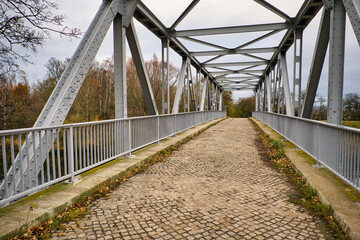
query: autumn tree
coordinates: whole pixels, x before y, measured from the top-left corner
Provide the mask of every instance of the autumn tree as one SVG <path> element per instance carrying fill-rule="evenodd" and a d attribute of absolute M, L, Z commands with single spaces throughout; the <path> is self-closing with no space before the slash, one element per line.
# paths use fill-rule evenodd
<path fill-rule="evenodd" d="M 240 98 L 234 105 L 234 111 L 232 117 L 243 118 L 251 117 L 253 110 L 254 112 L 255 106 L 255 96 L 250 96 L 252 97 Z"/>
<path fill-rule="evenodd" d="M 357 93 L 348 93 L 347 95 L 346 93 L 343 102 L 343 115 L 344 120 L 357 121 L 359 121 L 360 119 L 360 95 Z"/>
<path fill-rule="evenodd" d="M 127 62 L 127 84 L 128 90 L 127 94 L 128 108 L 128 116 L 138 116 L 147 115 L 147 110 L 141 87 L 140 82 L 137 76 L 135 65 L 131 57 Z M 155 54 L 151 60 L 145 62 L 145 66 L 147 70 L 152 89 L 158 110 L 161 112 L 161 97 L 162 92 L 161 71 L 161 62 L 157 58 Z M 170 64 L 169 67 L 170 91 L 170 95 L 171 97 L 170 102 L 172 103 L 175 95 L 176 87 L 175 89 L 176 79 L 179 72 L 177 68 Z"/>
<path fill-rule="evenodd" d="M 17 128 L 22 127 L 30 127 L 32 123 L 29 117 L 25 117 L 31 113 L 30 109 L 31 101 L 31 96 L 30 89 L 25 75 L 22 71 L 21 78 L 19 82 L 17 80 L 15 74 L 8 74 L 7 77 L 4 75 L 0 76 L 0 130 Z"/>
<path fill-rule="evenodd" d="M 17 70 L 17 60 L 20 59 L 27 62 L 30 62 L 30 55 L 25 52 L 36 52 L 38 47 L 42 45 L 46 40 L 50 38 L 50 32 L 54 32 L 64 36 L 75 37 L 79 36 L 81 33 L 79 29 L 73 27 L 72 29 L 62 25 L 64 21 L 64 15 L 59 15 L 52 13 L 58 9 L 58 5 L 54 2 L 49 0 L 0 0 L 0 74 L 4 74 L 7 72 L 11 72 Z"/>
<path fill-rule="evenodd" d="M 232 92 L 230 91 L 224 91 L 223 94 L 223 104 L 226 111 L 226 115 L 229 116 L 233 115 L 234 109 L 234 105 L 232 96 Z"/>

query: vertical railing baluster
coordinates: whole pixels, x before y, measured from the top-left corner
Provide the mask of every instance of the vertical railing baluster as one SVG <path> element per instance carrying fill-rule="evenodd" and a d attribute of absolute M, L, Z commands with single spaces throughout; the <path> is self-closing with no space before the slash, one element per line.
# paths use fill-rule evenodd
<path fill-rule="evenodd" d="M 101 161 L 100 156 L 100 146 L 99 133 L 100 129 L 99 126 L 101 125 L 96 125 L 97 129 L 97 162 L 100 162 Z"/>
<path fill-rule="evenodd" d="M 67 156 L 67 144 L 68 146 L 66 138 L 67 132 L 65 128 L 63 128 L 63 148 L 64 164 L 64 175 L 66 176 L 68 175 L 68 171 Z"/>
<path fill-rule="evenodd" d="M 44 141 L 45 147 L 45 152 L 46 156 L 44 160 L 45 162 L 46 160 L 47 174 L 47 182 L 50 182 L 51 179 L 50 178 L 51 173 L 50 168 L 50 163 L 49 148 L 48 141 L 49 143 L 48 134 L 48 130 L 45 130 L 45 143 Z"/>
<path fill-rule="evenodd" d="M 26 134 L 26 140 L 25 138 L 26 144 L 26 154 L 27 168 L 26 173 L 27 171 L 27 176 L 26 176 L 28 180 L 28 185 L 24 187 L 27 189 L 29 189 L 34 186 L 33 185 L 31 182 L 31 174 L 30 163 L 30 159 L 29 142 L 29 137 L 28 137 L 30 133 Z"/>
<path fill-rule="evenodd" d="M 131 130 L 131 119 L 127 120 L 129 121 L 128 124 L 129 128 L 128 129 L 129 147 L 129 156 L 131 156 L 132 147 L 132 143 Z"/>
<path fill-rule="evenodd" d="M 3 166 L 3 170 L 5 186 L 4 187 L 5 195 L 4 193 L 4 198 L 8 198 L 9 196 L 8 197 L 9 192 L 8 187 L 9 187 L 8 178 L 7 161 L 6 150 L 6 137 L 4 136 L 2 136 L 2 148 Z"/>
<path fill-rule="evenodd" d="M 99 125 L 100 133 L 99 132 L 100 136 L 99 138 L 100 140 L 100 155 L 101 159 L 100 159 L 101 161 L 104 160 L 104 156 L 103 141 L 103 125 Z"/>
<path fill-rule="evenodd" d="M 75 163 L 74 167 L 74 171 L 78 171 L 79 170 L 78 155 L 78 139 L 77 128 L 73 128 L 74 140 L 74 163 Z"/>
<path fill-rule="evenodd" d="M 53 179 L 54 181 L 57 177 L 56 176 L 56 171 L 55 156 L 55 146 L 54 144 L 55 140 L 53 136 L 54 136 L 54 130 L 55 130 L 57 129 L 52 129 L 51 131 L 50 129 L 51 135 L 51 139 L 52 149 L 51 147 L 52 155 L 52 162 L 53 168 L 52 166 L 53 174 Z"/>
<path fill-rule="evenodd" d="M 45 183 L 44 174 L 44 160 L 43 158 L 44 156 L 43 143 L 41 135 L 42 135 L 42 131 L 39 131 L 39 136 L 38 134 L 39 138 L 40 152 L 40 159 L 39 164 L 40 162 L 39 170 L 41 167 L 41 184 L 44 184 Z"/>
<path fill-rule="evenodd" d="M 25 181 L 24 180 L 24 176 L 23 176 L 24 174 L 22 162 L 23 158 L 22 145 L 22 141 L 21 134 L 19 134 L 18 137 L 18 141 L 19 157 L 19 161 L 20 159 L 19 163 L 20 179 L 20 186 L 19 184 L 20 188 L 19 190 L 20 192 L 24 191 L 25 187 L 24 186 Z"/>
<path fill-rule="evenodd" d="M 75 179 L 74 168 L 74 160 L 73 141 L 73 127 L 70 127 L 68 130 L 68 164 L 69 168 L 70 180 L 73 184 Z"/>
<path fill-rule="evenodd" d="M 56 132 L 56 136 L 57 148 L 57 152 L 58 168 L 58 176 L 60 177 L 62 176 L 61 171 L 62 167 L 61 162 L 60 143 L 59 137 L 59 133 L 61 129 L 57 129 Z"/>
<path fill-rule="evenodd" d="M 88 167 L 89 165 L 89 156 L 88 141 L 89 143 L 88 136 L 88 128 L 89 127 L 85 126 L 83 128 L 83 142 L 84 146 L 83 144 L 84 150 L 84 156 L 87 156 L 84 159 L 85 163 L 86 161 L 85 167 Z"/>
<path fill-rule="evenodd" d="M 17 193 L 16 186 L 17 185 L 15 175 L 16 177 L 16 169 L 15 162 L 14 145 L 14 138 L 12 134 L 10 137 L 10 145 L 11 155 L 12 171 L 12 177 L 13 187 L 14 195 L 18 194 Z"/>
<path fill-rule="evenodd" d="M 34 177 L 35 179 L 31 180 L 34 182 L 35 186 L 38 186 L 39 185 L 38 176 L 38 161 L 36 149 L 35 145 L 36 137 L 36 132 L 33 132 L 32 137 L 32 141 L 33 151 L 34 161 L 33 159 L 35 168 L 34 171 Z M 40 132 L 37 133 L 38 134 L 40 134 Z M 40 144 L 38 145 L 41 145 L 41 141 Z M 41 151 L 40 152 L 41 154 Z"/>

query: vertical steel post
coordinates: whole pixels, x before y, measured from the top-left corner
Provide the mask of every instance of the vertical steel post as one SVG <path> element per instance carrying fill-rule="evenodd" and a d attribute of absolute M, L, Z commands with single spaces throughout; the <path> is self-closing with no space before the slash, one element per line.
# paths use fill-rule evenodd
<path fill-rule="evenodd" d="M 345 33 L 345 10 L 343 4 L 341 0 L 335 0 L 333 8 L 330 12 L 330 34 L 329 57 L 329 71 L 328 94 L 328 107 L 327 122 L 342 125 L 342 108 L 343 86 L 344 57 Z"/>
<path fill-rule="evenodd" d="M 75 178 L 74 171 L 74 158 L 73 141 L 73 127 L 71 127 L 67 130 L 69 130 L 68 137 L 68 158 L 69 174 L 71 175 L 70 182 L 73 183 L 74 183 Z"/>
<path fill-rule="evenodd" d="M 222 111 L 223 111 L 223 91 L 220 91 L 219 104 L 219 109 L 217 110 Z"/>
<path fill-rule="evenodd" d="M 208 77 L 205 77 L 203 82 L 202 95 L 201 93 L 200 109 L 198 110 L 203 111 L 205 110 L 205 105 L 206 97 L 208 86 Z"/>
<path fill-rule="evenodd" d="M 291 98 L 289 82 L 288 76 L 287 65 L 286 60 L 285 53 L 281 53 L 280 55 L 281 61 L 281 69 L 282 73 L 281 73 L 283 85 L 283 90 L 285 98 L 286 110 L 286 114 L 289 116 L 294 116 L 294 110 L 293 105 L 291 102 Z"/>
<path fill-rule="evenodd" d="M 199 69 L 197 69 L 196 78 L 196 93 L 194 93 L 195 97 L 196 111 L 200 111 L 200 97 L 201 99 L 200 94 L 200 78 L 201 70 Z"/>
<path fill-rule="evenodd" d="M 255 111 L 259 111 L 259 98 L 258 100 L 259 95 L 257 90 L 254 90 L 255 98 Z"/>
<path fill-rule="evenodd" d="M 266 73 L 265 76 L 265 80 L 266 96 L 266 104 L 268 105 L 266 105 L 268 113 L 269 112 L 271 112 L 271 83 L 269 73 Z"/>
<path fill-rule="evenodd" d="M 120 118 L 127 118 L 127 94 L 126 71 L 126 46 L 125 33 L 125 29 L 122 25 L 122 15 L 118 14 L 114 19 L 113 23 L 114 39 L 114 59 L 115 91 L 115 118 L 119 119 Z"/>
<path fill-rule="evenodd" d="M 161 40 L 162 42 L 162 76 L 161 74 L 162 80 L 162 114 L 170 113 L 170 100 L 169 81 L 169 39 L 165 38 Z"/>
<path fill-rule="evenodd" d="M 215 87 L 215 101 L 214 110 L 217 111 L 218 111 L 218 88 L 216 84 Z"/>
<path fill-rule="evenodd" d="M 300 116 L 301 98 L 301 86 L 302 66 L 302 43 L 303 29 L 297 28 L 294 33 L 294 39 L 295 37 L 294 46 L 294 55 L 293 76 L 293 94 L 292 98 L 293 100 L 294 108 L 297 108 L 298 112 L 298 116 Z"/>

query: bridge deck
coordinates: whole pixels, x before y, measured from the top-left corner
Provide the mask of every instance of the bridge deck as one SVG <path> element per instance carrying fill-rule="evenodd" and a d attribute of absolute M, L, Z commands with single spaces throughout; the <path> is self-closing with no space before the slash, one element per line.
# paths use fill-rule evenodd
<path fill-rule="evenodd" d="M 322 222 L 306 213 L 302 208 L 289 202 L 289 197 L 294 191 L 282 174 L 273 169 L 265 160 L 258 145 L 258 134 L 248 119 L 227 119 L 206 131 L 190 142 L 182 146 L 180 150 L 172 154 L 165 162 L 154 165 L 143 174 L 135 176 L 111 194 L 110 199 L 100 199 L 90 207 L 89 215 L 78 221 L 81 227 L 70 230 L 59 230 L 53 237 L 59 239 L 81 238 L 96 239 L 104 238 L 139 239 L 282 239 L 331 239 Z"/>

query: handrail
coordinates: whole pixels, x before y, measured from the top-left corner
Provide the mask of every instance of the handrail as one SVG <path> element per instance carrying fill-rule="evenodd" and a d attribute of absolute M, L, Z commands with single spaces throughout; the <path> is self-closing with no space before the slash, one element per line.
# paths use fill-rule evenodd
<path fill-rule="evenodd" d="M 70 124 L 66 124 L 59 126 L 39 127 L 0 131 L 0 207 L 10 202 L 39 191 L 49 186 L 65 180 L 73 181 L 75 176 L 107 162 L 128 154 L 136 150 L 164 139 L 208 121 L 223 117 L 227 114 L 223 111 L 204 111 L 173 114 L 156 115 Z"/>
<path fill-rule="evenodd" d="M 252 116 L 260 120 L 283 136 L 312 157 L 318 162 L 318 165 L 324 166 L 348 184 L 360 192 L 360 129 L 353 128 L 319 121 L 290 116 L 267 112 L 253 112 Z"/>

